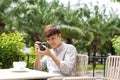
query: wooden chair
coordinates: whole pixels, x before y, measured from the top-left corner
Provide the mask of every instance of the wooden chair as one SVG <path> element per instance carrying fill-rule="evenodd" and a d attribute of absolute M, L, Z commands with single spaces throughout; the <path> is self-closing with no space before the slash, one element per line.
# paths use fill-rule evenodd
<path fill-rule="evenodd" d="M 62 80 L 96 80 L 96 78 L 92 77 L 67 77 Z"/>
<path fill-rule="evenodd" d="M 83 54 L 77 54 L 76 65 L 76 76 L 86 76 L 87 72 L 88 64 L 88 56 Z"/>
<path fill-rule="evenodd" d="M 108 80 L 120 80 L 120 56 L 111 56 L 107 57 L 106 61 L 105 72 L 105 79 Z"/>

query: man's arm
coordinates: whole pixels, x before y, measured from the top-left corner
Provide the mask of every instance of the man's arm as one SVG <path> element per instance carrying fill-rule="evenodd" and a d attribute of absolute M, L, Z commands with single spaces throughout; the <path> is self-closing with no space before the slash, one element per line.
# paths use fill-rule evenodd
<path fill-rule="evenodd" d="M 64 57 L 65 57 L 64 60 L 60 60 L 54 55 L 50 52 L 49 51 L 49 55 L 58 67 L 63 74 L 67 75 L 71 75 L 75 73 L 75 68 L 76 60 L 76 56 L 77 52 L 75 47 L 73 46 L 68 46 L 68 48 L 66 50 Z"/>
<path fill-rule="evenodd" d="M 39 55 L 46 55 L 52 58 L 52 59 L 59 68 L 60 64 L 60 61 L 56 56 L 52 54 L 50 50 L 45 46 L 43 46 L 47 49 L 44 51 L 42 51 L 38 50 L 38 57 L 36 57 L 36 65 L 38 61 L 39 63 L 40 61 Z M 39 62 L 38 60 L 39 58 Z M 38 66 L 40 66 L 39 64 Z"/>
<path fill-rule="evenodd" d="M 51 57 L 51 58 L 55 63 L 63 74 L 68 75 L 72 74 L 71 73 L 71 72 L 75 72 L 76 71 L 72 68 L 75 68 L 76 58 L 76 54 L 77 52 L 75 47 L 73 46 L 68 46 L 68 48 L 66 50 L 65 57 L 63 61 L 58 59 L 55 55 L 52 54 L 50 50 L 46 47 L 46 50 L 45 51 L 41 51 L 42 54 L 47 55 L 50 57 Z"/>
<path fill-rule="evenodd" d="M 39 70 L 40 68 L 40 56 L 35 55 L 37 56 L 36 57 L 34 65 L 34 69 Z"/>
<path fill-rule="evenodd" d="M 36 41 L 35 45 L 36 58 L 35 61 L 34 65 L 34 69 L 39 70 L 40 68 L 40 58 L 39 47 L 36 43 L 37 43 Z"/>
<path fill-rule="evenodd" d="M 60 67 L 59 68 L 62 73 L 66 75 L 70 75 L 68 76 L 72 75 L 75 75 L 76 67 L 75 69 L 76 60 L 76 56 L 77 52 L 75 47 L 73 46 L 69 46 L 66 51 L 64 60 L 62 62 L 61 60 Z"/>
<path fill-rule="evenodd" d="M 60 67 L 60 64 L 61 62 L 55 55 L 51 54 L 49 55 L 58 67 Z"/>

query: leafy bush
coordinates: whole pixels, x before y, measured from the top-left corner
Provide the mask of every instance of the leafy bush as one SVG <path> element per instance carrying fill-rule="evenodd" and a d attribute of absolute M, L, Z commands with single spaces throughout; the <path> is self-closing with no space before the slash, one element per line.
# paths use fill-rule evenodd
<path fill-rule="evenodd" d="M 120 36 L 116 36 L 112 39 L 112 43 L 114 48 L 117 55 L 120 55 Z"/>
<path fill-rule="evenodd" d="M 1 67 L 0 68 L 7 68 L 12 67 L 12 62 L 18 60 L 19 60 L 19 56 L 22 55 L 23 55 L 22 49 L 24 49 L 25 45 L 22 41 L 24 37 L 21 35 L 22 34 L 17 31 L 13 31 L 15 32 L 4 33 L 0 35 L 0 63 Z"/>

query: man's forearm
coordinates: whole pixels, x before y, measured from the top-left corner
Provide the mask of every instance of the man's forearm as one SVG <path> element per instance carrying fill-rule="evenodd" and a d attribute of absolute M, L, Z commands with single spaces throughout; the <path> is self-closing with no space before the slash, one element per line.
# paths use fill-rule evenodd
<path fill-rule="evenodd" d="M 40 56 L 36 56 L 35 64 L 34 65 L 34 69 L 39 70 L 40 68 Z"/>
<path fill-rule="evenodd" d="M 54 62 L 55 62 L 58 67 L 60 67 L 60 60 L 53 55 L 51 54 L 50 56 Z"/>

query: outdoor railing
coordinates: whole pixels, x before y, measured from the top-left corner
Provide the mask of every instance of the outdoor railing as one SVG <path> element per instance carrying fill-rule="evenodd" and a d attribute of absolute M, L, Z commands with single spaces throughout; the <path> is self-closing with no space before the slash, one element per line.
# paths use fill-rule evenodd
<path fill-rule="evenodd" d="M 103 76 L 105 76 L 105 66 L 106 58 L 108 57 L 104 56 L 89 56 L 89 63 L 92 63 L 93 73 L 93 78 L 95 75 L 96 66 L 99 62 L 99 64 L 103 64 Z"/>
<path fill-rule="evenodd" d="M 12 67 L 12 62 L 15 60 L 19 61 L 20 60 L 25 60 L 27 63 L 27 67 L 29 68 L 33 68 L 33 64 L 32 61 L 33 63 L 35 59 L 35 55 L 4 55 L 4 59 L 2 59 L 3 55 L 0 55 L 0 68 L 5 68 Z M 103 56 L 105 57 L 97 56 L 89 56 L 89 63 L 92 64 L 92 69 L 93 73 L 92 71 L 93 77 L 95 76 L 96 65 L 99 63 L 104 65 L 103 72 L 103 77 L 105 73 L 105 62 L 107 57 Z M 1 62 L 6 61 L 3 63 Z M 15 59 L 14 60 L 14 58 L 15 58 Z M 8 65 L 9 65 L 9 66 L 8 67 Z"/>

